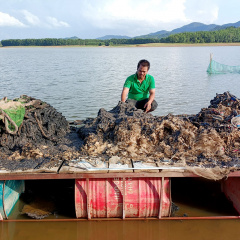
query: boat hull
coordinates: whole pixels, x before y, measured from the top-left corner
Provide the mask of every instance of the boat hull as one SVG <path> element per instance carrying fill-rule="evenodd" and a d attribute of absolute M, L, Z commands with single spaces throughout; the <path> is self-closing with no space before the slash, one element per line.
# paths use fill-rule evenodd
<path fill-rule="evenodd" d="M 3 180 L 1 181 L 0 182 L 0 219 L 8 218 L 8 217 L 11 212 L 11 211 L 18 200 L 21 193 L 24 192 L 25 185 L 24 184 L 24 180 Z"/>
<path fill-rule="evenodd" d="M 226 180 L 223 180 L 222 183 L 222 190 L 226 196 L 232 203 L 234 207 L 240 215 L 240 177 L 231 177 Z"/>

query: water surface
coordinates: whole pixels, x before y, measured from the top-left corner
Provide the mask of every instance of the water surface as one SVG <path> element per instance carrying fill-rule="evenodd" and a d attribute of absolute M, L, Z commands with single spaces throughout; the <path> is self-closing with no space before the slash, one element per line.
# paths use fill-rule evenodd
<path fill-rule="evenodd" d="M 137 62 L 144 58 L 149 60 L 151 64 L 149 74 L 153 75 L 156 81 L 156 100 L 160 105 L 153 115 L 182 114 L 197 114 L 203 107 L 207 107 L 216 94 L 228 91 L 239 97 L 240 81 L 240 74 L 229 74 L 209 75 L 206 71 L 209 63 L 210 53 L 213 53 L 213 58 L 218 62 L 229 65 L 240 65 L 240 55 L 235 53 L 239 51 L 239 46 L 226 46 L 222 47 L 172 47 L 126 48 L 122 47 L 116 48 L 91 47 L 87 48 L 75 47 L 39 47 L 17 48 L 0 48 L 0 68 L 1 80 L 0 97 L 16 98 L 24 94 L 40 99 L 49 103 L 62 113 L 69 120 L 84 119 L 88 117 L 96 117 L 99 109 L 104 108 L 109 111 L 118 104 L 125 79 L 136 71 Z"/>

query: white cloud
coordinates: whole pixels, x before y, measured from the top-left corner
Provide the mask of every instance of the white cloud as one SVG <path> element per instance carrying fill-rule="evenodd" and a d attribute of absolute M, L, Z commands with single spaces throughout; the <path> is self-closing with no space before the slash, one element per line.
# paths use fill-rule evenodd
<path fill-rule="evenodd" d="M 212 1 L 206 0 L 200 0 L 202 1 L 196 0 L 187 0 L 185 5 L 186 7 L 186 11 L 185 11 L 189 18 L 191 22 L 201 22 L 206 24 L 210 24 L 215 23 L 219 20 L 219 14 L 220 8 L 222 13 L 226 10 L 224 8 L 222 11 L 223 6 L 221 4 L 222 0 L 210 0 Z"/>
<path fill-rule="evenodd" d="M 213 22 L 217 20 L 218 18 L 219 11 L 219 7 L 217 6 L 216 6 L 212 8 L 211 11 L 211 20 L 209 21 Z"/>
<path fill-rule="evenodd" d="M 13 17 L 6 13 L 0 12 L 0 26 L 21 27 L 26 27 L 26 25 L 21 22 L 17 19 Z"/>
<path fill-rule="evenodd" d="M 149 23 L 168 22 L 179 20 L 185 21 L 186 19 L 184 12 L 185 7 L 184 6 L 185 0 L 176 0 L 160 1 L 152 0 L 148 1 L 144 1 L 140 4 L 136 5 L 130 5 L 131 1 L 127 0 L 122 0 L 122 1 L 116 1 L 112 4 L 107 6 L 106 8 L 108 15 L 116 19 L 122 18 L 131 20 L 135 20 L 144 21 Z M 123 1 L 124 6 L 121 2 Z"/>
<path fill-rule="evenodd" d="M 128 22 L 129 24 L 138 22 L 145 25 L 152 26 L 156 26 L 163 23 L 179 22 L 188 22 L 184 12 L 185 8 L 184 3 L 185 5 L 186 0 L 148 0 L 150 1 L 142 0 L 120 0 L 113 0 L 111 1 L 107 1 L 103 3 L 93 2 L 92 3 L 86 2 L 84 8 L 86 8 L 85 15 L 86 17 L 100 26 L 105 27 L 114 27 L 114 23 L 121 21 Z"/>
<path fill-rule="evenodd" d="M 207 7 L 199 9 L 197 12 L 196 17 L 206 23 L 213 23 L 218 19 L 219 7 L 217 5 L 213 5 L 209 6 L 209 4 Z"/>
<path fill-rule="evenodd" d="M 69 27 L 71 26 L 67 23 L 62 21 L 60 21 L 53 17 L 48 17 L 46 18 L 49 24 L 53 27 Z"/>
<path fill-rule="evenodd" d="M 52 17 L 46 17 L 43 21 L 37 16 L 26 10 L 22 10 L 21 12 L 23 13 L 25 18 L 27 22 L 33 26 L 44 27 L 48 27 L 46 28 L 53 27 L 57 28 L 62 27 L 69 27 L 69 24 L 65 22 L 57 20 L 56 18 Z"/>
<path fill-rule="evenodd" d="M 21 12 L 23 13 L 25 18 L 28 23 L 32 25 L 37 26 L 41 25 L 40 19 L 39 18 L 28 11 L 26 10 L 22 10 Z"/>

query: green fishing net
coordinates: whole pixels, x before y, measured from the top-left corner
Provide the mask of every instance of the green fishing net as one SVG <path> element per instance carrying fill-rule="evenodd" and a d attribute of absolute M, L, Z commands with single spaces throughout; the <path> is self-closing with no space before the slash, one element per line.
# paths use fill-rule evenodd
<path fill-rule="evenodd" d="M 25 113 L 25 107 L 22 105 L 17 104 L 15 105 L 11 105 L 11 107 L 3 109 L 3 110 L 15 123 L 18 127 L 20 126 L 23 121 Z M 15 130 L 15 129 L 14 125 L 9 122 L 9 129 L 13 131 Z"/>
<path fill-rule="evenodd" d="M 214 74 L 231 73 L 240 73 L 240 66 L 231 66 L 222 64 L 217 62 L 213 60 L 212 59 L 208 67 L 207 72 L 210 74 Z"/>
<path fill-rule="evenodd" d="M 6 112 L 9 116 L 16 124 L 19 127 L 21 124 L 24 118 L 25 112 L 25 108 L 23 107 L 19 107 L 15 108 L 5 109 L 4 112 Z M 10 130 L 14 130 L 14 127 L 11 123 L 9 126 Z"/>

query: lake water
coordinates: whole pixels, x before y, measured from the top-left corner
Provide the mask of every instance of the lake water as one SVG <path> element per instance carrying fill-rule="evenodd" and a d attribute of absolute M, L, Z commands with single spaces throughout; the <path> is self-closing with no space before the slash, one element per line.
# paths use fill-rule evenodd
<path fill-rule="evenodd" d="M 114 48 L 100 47 L 39 47 L 17 48 L 0 48 L 0 73 L 1 79 L 0 98 L 6 96 L 12 99 L 24 94 L 40 99 L 49 103 L 59 111 L 69 120 L 80 120 L 89 117 L 96 117 L 99 109 L 104 108 L 109 111 L 118 104 L 125 79 L 136 71 L 137 62 L 144 58 L 149 60 L 151 64 L 149 74 L 153 75 L 156 81 L 156 99 L 159 105 L 153 115 L 182 114 L 197 114 L 203 107 L 207 107 L 216 94 L 228 91 L 240 98 L 240 74 L 231 74 L 209 75 L 206 71 L 209 64 L 210 54 L 212 52 L 214 60 L 227 65 L 240 65 L 240 57 L 238 53 L 240 46 L 217 47 L 133 47 L 129 48 L 121 47 Z"/>
<path fill-rule="evenodd" d="M 1 81 L 0 98 L 5 96 L 12 99 L 24 94 L 40 99 L 49 103 L 59 111 L 69 120 L 76 120 L 97 116 L 99 108 L 111 109 L 118 104 L 125 79 L 136 71 L 137 62 L 141 59 L 145 58 L 149 60 L 151 64 L 149 74 L 153 75 L 156 81 L 156 99 L 159 105 L 153 115 L 182 114 L 196 114 L 204 107 L 208 106 L 210 101 L 218 93 L 228 91 L 240 98 L 240 74 L 231 74 L 209 75 L 206 71 L 209 63 L 210 53 L 214 53 L 213 60 L 228 65 L 240 65 L 239 46 L 224 47 L 152 47 L 148 48 L 136 47 L 129 48 L 119 47 L 115 48 L 101 47 L 59 47 L 0 48 L 0 77 Z M 58 222 L 4 222 L 0 224 L 0 240 L 16 239 L 20 240 L 25 239 L 118 239 L 146 239 L 150 240 L 157 239 L 169 240 L 176 239 L 238 239 L 240 233 L 239 220 L 165 220 L 161 221 L 151 220 L 144 221 L 102 221 Z M 175 198 L 175 202 L 179 204 L 183 210 L 188 212 L 194 216 L 207 216 L 234 215 L 233 210 L 223 212 L 226 206 L 222 205 L 223 209 L 218 208 L 219 212 L 212 208 L 215 204 L 213 200 L 211 208 L 206 210 L 194 204 L 196 200 L 191 200 L 191 204 L 185 204 Z M 19 210 L 17 205 L 10 218 L 19 218 Z M 186 184 L 181 183 L 178 188 L 186 188 Z"/>

